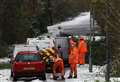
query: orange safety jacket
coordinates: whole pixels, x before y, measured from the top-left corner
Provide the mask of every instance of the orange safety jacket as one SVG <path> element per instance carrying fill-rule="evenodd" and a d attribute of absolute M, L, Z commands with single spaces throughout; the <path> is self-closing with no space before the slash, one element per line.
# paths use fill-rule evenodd
<path fill-rule="evenodd" d="M 70 47 L 74 45 L 74 42 L 72 38 L 70 38 L 69 43 L 70 43 Z"/>
<path fill-rule="evenodd" d="M 73 49 L 72 47 L 69 55 L 69 64 L 77 64 L 78 62 L 78 48 L 77 47 L 73 47 Z"/>
<path fill-rule="evenodd" d="M 88 50 L 87 49 L 87 44 L 84 40 L 80 40 L 79 43 L 78 47 L 79 53 L 79 57 L 78 55 L 79 60 L 79 64 L 85 64 L 85 57 Z"/>
<path fill-rule="evenodd" d="M 64 66 L 63 59 L 62 59 L 58 57 L 54 60 L 53 69 L 53 73 L 62 73 L 63 76 L 64 73 Z"/>
<path fill-rule="evenodd" d="M 79 43 L 78 48 L 80 53 L 87 53 L 88 49 L 87 51 L 87 44 L 84 40 L 80 40 Z"/>

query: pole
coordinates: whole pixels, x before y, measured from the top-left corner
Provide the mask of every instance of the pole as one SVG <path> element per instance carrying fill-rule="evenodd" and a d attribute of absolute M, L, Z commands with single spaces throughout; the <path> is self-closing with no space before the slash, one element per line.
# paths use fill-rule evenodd
<path fill-rule="evenodd" d="M 110 50 L 111 52 L 110 47 L 111 47 L 110 44 L 110 33 L 108 28 L 108 24 L 106 22 L 106 56 L 107 64 L 105 78 L 106 82 L 110 82 L 110 70 L 111 66 L 110 68 L 111 58 L 111 54 Z M 106 15 L 109 16 L 110 13 L 109 10 L 108 8 Z M 108 19 L 107 18 L 107 20 L 108 20 Z"/>
<path fill-rule="evenodd" d="M 91 7 L 90 14 L 90 45 L 89 50 L 90 48 L 89 52 L 90 50 L 89 57 L 89 72 L 92 72 L 92 40 L 91 42 L 92 36 L 92 31 L 93 33 L 92 28 L 92 9 Z"/>
<path fill-rule="evenodd" d="M 109 48 L 110 50 L 109 45 L 109 37 L 108 26 L 106 29 L 106 54 L 107 64 L 105 77 L 106 82 L 109 82 L 110 80 L 110 53 L 108 52 L 110 52 Z"/>
<path fill-rule="evenodd" d="M 51 1 L 49 0 L 47 2 L 48 10 L 49 20 L 49 24 L 52 25 L 53 25 L 53 22 L 52 11 Z"/>

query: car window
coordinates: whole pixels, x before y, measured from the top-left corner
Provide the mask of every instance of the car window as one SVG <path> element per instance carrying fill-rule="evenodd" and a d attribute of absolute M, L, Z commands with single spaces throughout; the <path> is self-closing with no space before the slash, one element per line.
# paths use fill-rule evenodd
<path fill-rule="evenodd" d="M 21 54 L 23 55 L 19 54 L 18 54 L 15 59 L 15 61 L 20 62 L 28 62 L 35 61 L 39 61 L 43 58 L 40 57 L 40 55 L 32 54 L 23 54 L 25 55 Z"/>

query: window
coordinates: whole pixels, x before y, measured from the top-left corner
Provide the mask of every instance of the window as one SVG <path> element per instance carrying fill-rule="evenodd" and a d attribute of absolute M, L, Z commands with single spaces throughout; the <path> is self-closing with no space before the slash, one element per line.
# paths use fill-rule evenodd
<path fill-rule="evenodd" d="M 15 61 L 20 62 L 27 62 L 36 61 L 40 61 L 42 58 L 41 59 L 40 55 L 34 54 L 18 54 L 15 59 Z"/>

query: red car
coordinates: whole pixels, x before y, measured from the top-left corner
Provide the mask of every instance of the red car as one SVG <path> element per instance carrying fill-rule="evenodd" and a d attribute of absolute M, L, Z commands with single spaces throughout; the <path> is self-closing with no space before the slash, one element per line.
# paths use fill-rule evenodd
<path fill-rule="evenodd" d="M 39 78 L 41 80 L 46 80 L 45 67 L 45 63 L 44 62 L 38 53 L 39 52 L 33 51 L 20 51 L 22 52 L 18 52 L 12 64 L 11 75 L 12 77 L 13 75 L 13 79 L 15 82 L 18 78 L 23 77 L 35 77 L 35 76 Z"/>

